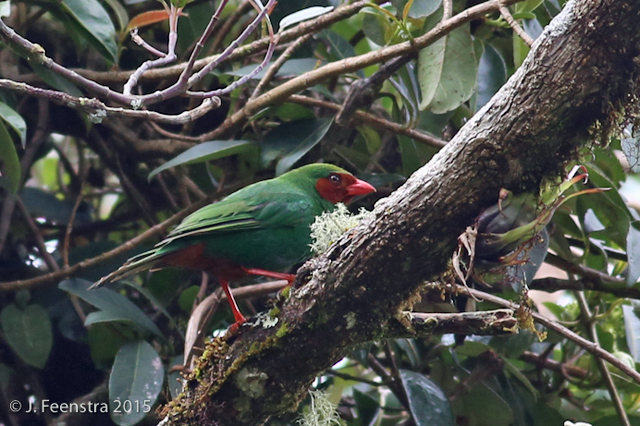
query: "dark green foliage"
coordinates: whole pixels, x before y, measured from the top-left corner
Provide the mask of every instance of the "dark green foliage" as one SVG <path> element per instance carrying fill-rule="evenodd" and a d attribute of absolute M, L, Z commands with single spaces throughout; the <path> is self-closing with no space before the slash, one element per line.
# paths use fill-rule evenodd
<path fill-rule="evenodd" d="M 148 250 L 173 229 L 168 226 L 134 247 L 124 244 L 196 202 L 202 206 L 257 181 L 268 179 L 308 163 L 325 162 L 339 165 L 379 188 L 377 195 L 358 200 L 350 208 L 371 207 L 424 165 L 477 111 L 483 108 L 520 66 L 530 49 L 496 11 L 472 20 L 436 41 L 374 86 L 365 85 L 383 64 L 375 64 L 315 82 L 292 97 L 248 111 L 247 122 L 228 120 L 258 96 L 297 78 L 306 78 L 328 63 L 359 59 L 383 47 L 410 41 L 436 27 L 444 12 L 441 0 L 394 0 L 377 6 L 372 3 L 354 15 L 321 29 L 302 44 L 260 93 L 252 94 L 266 70 L 223 97 L 221 107 L 188 124 L 152 124 L 146 120 L 113 116 L 97 124 L 76 109 L 2 90 L 0 100 L 0 402 L 42 400 L 65 404 L 81 396 L 111 406 L 111 417 L 95 415 L 84 423 L 150 424 L 156 406 L 177 397 L 182 385 L 170 367 L 180 365 L 187 327 L 194 305 L 218 286 L 198 273 L 173 269 L 142 273 L 111 287 L 88 292 L 87 287 L 134 255 Z M 561 425 L 564 420 L 593 422 L 594 426 L 620 425 L 594 357 L 561 334 L 551 332 L 543 342 L 530 329 L 513 336 L 469 336 L 458 346 L 451 335 L 366 343 L 313 383 L 336 405 L 343 422 L 350 426 L 453 426 Z M 582 288 L 595 320 L 600 346 L 634 368 L 640 359 L 640 254 L 638 133 L 632 124 L 624 131 L 573 155 L 576 163 L 585 165 L 590 181 L 566 188 L 565 197 L 585 189 L 606 189 L 569 199 L 554 215 L 538 222 L 540 195 L 558 188 L 557 176 L 548 176 L 547 186 L 500 201 L 480 214 L 475 277 L 492 286 L 491 290 L 519 303 L 529 289 Z M 37 0 L 13 3 L 13 15 L 2 18 L 20 34 L 43 47 L 47 55 L 63 66 L 91 71 L 98 84 L 119 89 L 126 81 L 111 71 L 131 70 L 155 56 L 120 34 L 131 18 L 162 6 L 154 1 Z M 15 55 L 2 43 L 3 76 L 77 96 L 95 96 L 44 65 Z M 188 2 L 178 28 L 177 61 L 184 64 L 219 2 Z M 264 52 L 264 45 L 247 48 L 208 74 L 194 90 L 214 90 L 250 74 Z M 242 14 L 232 15 L 240 2 L 231 2 L 199 58 L 223 52 L 256 14 L 249 6 Z M 509 8 L 528 34 L 535 38 L 565 5 L 560 0 L 527 0 Z M 529 293 L 538 308 L 590 340 L 573 292 L 567 291 L 548 300 Z M 612 376 L 627 412 L 637 413 L 640 386 L 613 368 Z M 338 6 L 340 1 L 279 1 L 271 16 L 275 29 L 282 18 L 310 6 Z M 456 311 L 450 297 L 430 292 L 413 305 L 415 311 Z M 39 413 L 13 413 L 1 408 L 0 423 L 15 426 L 44 424 L 52 419 Z M 365 86 L 364 105 L 357 110 L 374 115 L 377 121 L 352 112 L 336 120 L 356 82 Z M 144 40 L 166 52 L 167 23 L 163 21 L 137 30 Z M 203 327 L 202 337 L 223 332 L 233 320 L 223 303 Z M 244 311 L 277 315 L 272 294 L 257 291 Z M 531 279 L 549 249 L 556 255 L 546 260 L 564 269 L 557 280 Z M 173 115 L 195 107 L 189 99 L 174 97 L 147 109 Z M 178 75 L 144 78 L 135 89 L 147 93 L 170 86 Z M 15 284 L 79 265 L 71 277 Z M 541 240 L 509 232 L 534 222 Z M 298 412 L 270 420 L 273 425 L 297 425 Z M 452 3 L 454 15 L 481 2 L 457 0 Z M 525 243 L 532 243 L 511 265 L 502 261 Z M 269 32 L 259 24 L 256 33 L 240 44 L 247 46 Z M 250 251 L 255 241 L 217 242 Z M 300 218 L 291 212 L 279 221 L 292 222 Z M 496 307 L 479 300 L 479 310 Z M 306 411 L 311 400 L 307 398 L 298 411 Z M 638 416 L 629 418 L 632 425 L 640 424 Z M 459 266 L 466 271 L 468 256 Z M 274 65 L 283 48 L 269 62 Z"/>

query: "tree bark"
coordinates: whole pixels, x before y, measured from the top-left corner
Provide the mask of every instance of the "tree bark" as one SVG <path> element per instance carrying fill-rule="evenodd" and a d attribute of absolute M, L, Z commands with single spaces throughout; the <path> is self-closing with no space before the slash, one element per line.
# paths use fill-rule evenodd
<path fill-rule="evenodd" d="M 538 191 L 543 178 L 561 175 L 568 162 L 577 158 L 579 148 L 620 125 L 620 117 L 635 111 L 640 39 L 640 2 L 632 0 L 571 0 L 537 40 L 529 56 L 498 94 L 461 129 L 454 139 L 392 195 L 376 204 L 373 217 L 339 240 L 326 254 L 307 263 L 299 272 L 290 296 L 267 319 L 242 327 L 236 335 L 209 344 L 192 375 L 186 392 L 163 411 L 167 421 L 176 424 L 259 425 L 272 416 L 296 408 L 315 377 L 352 351 L 356 345 L 396 334 L 398 320 L 410 329 L 412 323 L 398 313 L 418 300 L 422 283 L 446 278 L 458 237 L 483 209 L 497 201 L 501 187 L 515 192 Z"/>

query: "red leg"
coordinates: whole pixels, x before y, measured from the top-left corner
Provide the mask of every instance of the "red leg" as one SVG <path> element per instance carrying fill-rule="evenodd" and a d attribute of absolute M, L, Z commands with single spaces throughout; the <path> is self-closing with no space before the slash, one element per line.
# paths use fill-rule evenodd
<path fill-rule="evenodd" d="M 249 268 L 241 267 L 247 274 L 270 277 L 277 279 L 282 279 L 287 280 L 289 285 L 291 285 L 295 279 L 295 274 L 280 273 L 256 268 Z"/>
<path fill-rule="evenodd" d="M 231 327 L 235 327 L 235 329 L 245 322 L 246 318 L 242 315 L 238 307 L 237 303 L 232 294 L 229 288 L 229 284 L 227 280 L 222 278 L 218 277 L 220 284 L 226 295 L 228 300 L 235 319 L 235 324 Z"/>

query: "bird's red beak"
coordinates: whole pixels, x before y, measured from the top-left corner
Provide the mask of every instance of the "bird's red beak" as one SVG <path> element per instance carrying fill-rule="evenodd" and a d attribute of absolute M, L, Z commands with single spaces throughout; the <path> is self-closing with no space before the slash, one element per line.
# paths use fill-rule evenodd
<path fill-rule="evenodd" d="M 347 190 L 348 195 L 351 197 L 358 195 L 362 195 L 371 193 L 376 191 L 375 187 L 365 181 L 356 178 L 355 182 L 348 185 Z"/>

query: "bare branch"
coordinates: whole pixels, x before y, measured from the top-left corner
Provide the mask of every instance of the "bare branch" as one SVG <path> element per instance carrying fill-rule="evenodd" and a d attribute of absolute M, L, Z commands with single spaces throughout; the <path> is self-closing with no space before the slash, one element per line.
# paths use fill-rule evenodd
<path fill-rule="evenodd" d="M 501 14 L 505 20 L 511 27 L 516 34 L 530 47 L 533 45 L 534 41 L 524 30 L 514 18 L 511 14 L 507 6 L 505 6 L 501 1 L 499 8 Z"/>
<path fill-rule="evenodd" d="M 392 132 L 398 134 L 405 135 L 417 141 L 440 148 L 445 146 L 446 142 L 418 130 L 405 127 L 401 125 L 376 116 L 372 114 L 360 111 L 354 111 L 352 118 L 356 120 L 367 124 L 375 128 Z M 290 95 L 289 101 L 303 105 L 314 107 L 318 107 L 333 110 L 337 112 L 341 109 L 341 105 L 300 95 Z"/>
<path fill-rule="evenodd" d="M 134 110 L 117 107 L 109 107 L 102 102 L 94 98 L 78 98 L 67 93 L 30 86 L 26 84 L 5 79 L 0 79 L 0 88 L 25 95 L 49 100 L 57 104 L 80 110 L 88 114 L 91 121 L 99 122 L 107 116 L 120 117 L 139 118 L 169 124 L 183 124 L 197 119 L 213 109 L 219 107 L 221 102 L 219 98 L 214 97 L 206 99 L 197 107 L 189 111 L 185 111 L 176 115 L 169 115 L 147 110 Z"/>
<path fill-rule="evenodd" d="M 177 24 L 182 8 L 178 8 L 172 3 L 170 3 L 170 9 L 167 11 L 169 16 L 168 52 L 164 54 L 153 49 L 160 54 L 158 59 L 146 61 L 139 66 L 124 85 L 123 92 L 124 96 L 130 96 L 133 88 L 137 84 L 140 77 L 143 73 L 149 69 L 166 65 L 176 60 L 177 56 L 175 52 L 175 49 L 177 41 Z"/>
<path fill-rule="evenodd" d="M 551 320 L 536 312 L 529 312 L 534 320 L 549 329 L 572 341 L 590 353 L 597 357 L 605 360 L 618 368 L 640 385 L 640 374 L 610 353 L 600 348 L 597 344 L 582 337 L 565 327 Z M 469 294 L 483 300 L 502 307 L 515 310 L 522 309 L 519 305 L 488 293 L 473 289 L 466 289 L 461 286 L 457 286 L 456 292 Z"/>
<path fill-rule="evenodd" d="M 596 364 L 597 364 L 614 405 L 615 410 L 623 426 L 631 426 L 622 401 L 614 383 L 608 367 L 604 359 L 594 355 Z M 594 344 L 600 348 L 600 345 L 597 331 L 595 318 L 592 314 L 583 292 L 578 291 L 573 293 L 575 294 L 581 311 L 582 320 L 588 331 L 590 337 Z"/>
<path fill-rule="evenodd" d="M 513 315 L 513 310 L 507 309 L 498 310 L 455 313 L 430 313 L 408 312 L 400 313 L 396 321 L 390 322 L 385 333 L 385 338 L 415 338 L 452 333 L 457 334 L 492 335 L 517 334 L 518 330 L 517 320 Z"/>
<path fill-rule="evenodd" d="M 226 119 L 224 123 L 213 131 L 200 136 L 201 141 L 223 138 L 245 123 L 247 119 L 260 110 L 277 102 L 281 102 L 297 92 L 317 84 L 321 81 L 392 59 L 392 58 L 413 53 L 432 43 L 450 32 L 454 29 L 472 20 L 492 11 L 497 11 L 500 5 L 499 0 L 490 0 L 465 10 L 446 21 L 440 23 L 433 29 L 425 34 L 410 41 L 386 47 L 358 56 L 336 61 L 292 79 L 267 92 L 251 101 L 247 102 L 243 108 Z M 516 0 L 506 0 L 509 5 L 518 1 Z"/>

